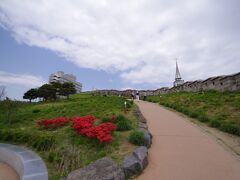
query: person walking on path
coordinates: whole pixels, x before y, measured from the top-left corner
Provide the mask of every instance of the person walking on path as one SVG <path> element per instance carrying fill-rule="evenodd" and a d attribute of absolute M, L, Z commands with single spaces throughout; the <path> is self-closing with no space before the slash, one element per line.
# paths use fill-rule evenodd
<path fill-rule="evenodd" d="M 140 96 L 138 91 L 136 91 L 136 98 L 138 102 L 140 100 Z"/>

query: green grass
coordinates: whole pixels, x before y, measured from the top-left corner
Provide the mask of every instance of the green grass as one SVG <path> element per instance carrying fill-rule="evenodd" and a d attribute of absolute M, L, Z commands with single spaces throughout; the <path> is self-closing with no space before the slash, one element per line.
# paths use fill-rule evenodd
<path fill-rule="evenodd" d="M 118 115 L 123 114 L 126 119 L 131 122 L 132 126 L 136 127 L 136 120 L 133 113 L 134 106 L 130 103 L 129 107 L 130 111 L 125 114 L 123 110 L 125 98 L 113 96 L 105 96 L 86 94 L 77 94 L 72 96 L 67 100 L 61 100 L 54 102 L 29 103 L 13 102 L 17 104 L 18 108 L 12 112 L 11 119 L 11 123 L 7 120 L 7 115 L 8 109 L 4 101 L 0 102 L 0 142 L 4 142 L 23 145 L 37 152 L 43 158 L 47 165 L 49 173 L 50 179 L 58 179 L 62 176 L 66 176 L 71 171 L 84 166 L 102 157 L 107 156 L 111 157 L 118 163 L 120 163 L 125 155 L 135 147 L 128 142 L 128 138 L 130 131 L 123 132 L 115 131 L 113 134 L 113 140 L 111 144 L 105 145 L 101 144 L 96 140 L 81 136 L 76 134 L 69 125 L 64 126 L 53 130 L 47 130 L 36 128 L 36 121 L 43 119 L 49 119 L 59 117 L 69 117 L 89 115 L 93 115 L 98 119 L 96 123 L 97 124 L 101 123 L 103 118 L 112 116 L 113 114 Z"/>
<path fill-rule="evenodd" d="M 210 91 L 202 93 L 196 92 L 182 92 L 160 95 L 162 96 L 149 96 L 148 99 L 151 102 L 157 102 L 164 106 L 174 109 L 190 117 L 195 118 L 202 122 L 207 123 L 209 126 L 214 127 L 226 132 L 236 135 L 240 136 L 240 92 L 223 92 Z"/>

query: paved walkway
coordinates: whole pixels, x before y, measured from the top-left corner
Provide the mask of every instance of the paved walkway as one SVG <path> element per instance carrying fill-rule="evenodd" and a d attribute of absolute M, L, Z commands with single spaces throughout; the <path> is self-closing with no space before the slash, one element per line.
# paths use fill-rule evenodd
<path fill-rule="evenodd" d="M 141 111 L 147 120 L 148 125 L 150 130 L 153 135 L 153 143 L 149 151 L 149 164 L 142 174 L 136 180 L 240 180 L 240 161 L 220 145 L 215 140 L 205 133 L 199 128 L 191 123 L 187 120 L 175 113 L 165 109 L 156 104 L 141 101 L 137 103 Z"/>
<path fill-rule="evenodd" d="M 0 163 L 0 180 L 19 180 L 19 178 L 16 172 L 6 164 L 1 162 Z"/>

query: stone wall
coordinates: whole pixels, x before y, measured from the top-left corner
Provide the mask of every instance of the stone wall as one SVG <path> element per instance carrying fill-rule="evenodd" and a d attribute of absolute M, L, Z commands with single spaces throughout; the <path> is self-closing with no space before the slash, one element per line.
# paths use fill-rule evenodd
<path fill-rule="evenodd" d="M 169 93 L 185 91 L 188 92 L 194 92 L 205 91 L 214 90 L 223 92 L 224 91 L 236 91 L 240 90 L 240 72 L 237 73 L 229 75 L 225 75 L 213 77 L 208 78 L 204 80 L 188 81 L 183 84 L 179 86 L 173 87 L 172 88 L 164 87 L 154 90 L 139 90 L 139 92 L 140 96 L 144 96 L 145 93 L 148 96 L 153 95 L 157 95 Z M 137 90 L 133 90 L 130 89 L 121 91 L 117 90 L 101 90 L 93 91 L 98 94 L 115 95 L 130 97 L 131 97 L 132 92 Z"/>

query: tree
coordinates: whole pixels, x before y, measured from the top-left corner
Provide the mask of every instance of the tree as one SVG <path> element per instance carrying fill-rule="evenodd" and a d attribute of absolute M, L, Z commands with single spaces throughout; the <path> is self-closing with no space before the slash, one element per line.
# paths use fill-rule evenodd
<path fill-rule="evenodd" d="M 33 89 L 33 88 L 29 90 L 25 93 L 24 94 L 23 99 L 29 99 L 30 103 L 31 103 L 32 100 L 37 98 L 38 96 L 38 89 Z"/>
<path fill-rule="evenodd" d="M 66 82 L 62 84 L 62 90 L 61 95 L 67 96 L 68 99 L 70 94 L 75 94 L 76 92 L 76 90 L 74 84 L 69 82 Z"/>
<path fill-rule="evenodd" d="M 2 100 L 6 94 L 5 88 L 6 90 L 5 86 L 0 86 L 0 100 Z"/>
<path fill-rule="evenodd" d="M 57 91 L 55 87 L 51 84 L 45 84 L 41 86 L 38 90 L 38 95 L 39 97 L 43 97 L 45 101 L 46 100 L 56 99 L 56 93 Z"/>

